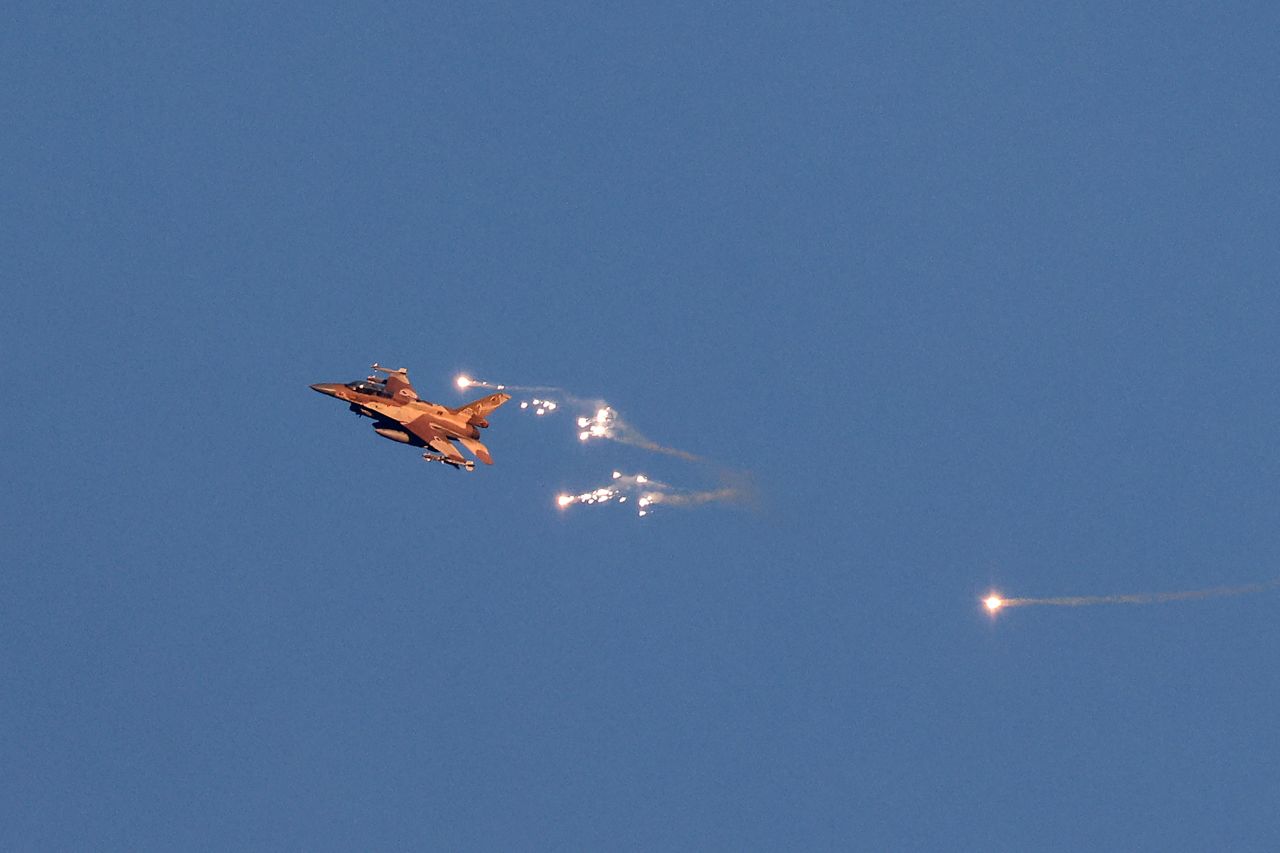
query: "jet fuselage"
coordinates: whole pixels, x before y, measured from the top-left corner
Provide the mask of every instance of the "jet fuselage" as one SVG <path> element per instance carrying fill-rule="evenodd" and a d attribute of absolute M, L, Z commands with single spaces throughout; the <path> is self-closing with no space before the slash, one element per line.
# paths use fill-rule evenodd
<path fill-rule="evenodd" d="M 361 392 L 339 383 L 322 383 L 309 386 L 318 392 L 347 402 L 357 414 L 382 422 L 405 424 L 427 417 L 427 422 L 452 438 L 478 439 L 480 434 L 478 428 L 470 423 L 467 415 L 455 413 L 442 405 L 422 400 L 412 400 L 401 402 L 377 394 Z M 417 446 L 424 446 L 424 442 L 409 433 L 413 441 L 407 442 Z"/>

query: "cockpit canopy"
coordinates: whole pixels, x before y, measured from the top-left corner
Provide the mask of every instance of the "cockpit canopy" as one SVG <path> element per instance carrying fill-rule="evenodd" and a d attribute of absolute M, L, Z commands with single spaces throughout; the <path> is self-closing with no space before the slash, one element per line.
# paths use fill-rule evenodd
<path fill-rule="evenodd" d="M 346 384 L 346 387 L 358 393 L 389 398 L 392 396 L 383 383 L 368 379 L 350 382 Z"/>

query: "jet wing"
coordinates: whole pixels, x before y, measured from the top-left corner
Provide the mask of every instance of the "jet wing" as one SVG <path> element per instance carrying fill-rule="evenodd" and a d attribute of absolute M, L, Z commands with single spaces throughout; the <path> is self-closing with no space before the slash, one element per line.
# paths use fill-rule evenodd
<path fill-rule="evenodd" d="M 438 438 L 429 442 L 428 446 L 435 450 L 443 456 L 446 457 L 446 461 L 465 467 L 470 466 L 474 466 L 474 463 L 468 461 L 452 443 L 447 438 Z"/>
<path fill-rule="evenodd" d="M 403 425 L 403 427 L 423 441 L 426 445 L 450 460 L 462 464 L 466 464 L 467 460 L 445 434 L 432 424 L 430 418 L 425 415 Z"/>

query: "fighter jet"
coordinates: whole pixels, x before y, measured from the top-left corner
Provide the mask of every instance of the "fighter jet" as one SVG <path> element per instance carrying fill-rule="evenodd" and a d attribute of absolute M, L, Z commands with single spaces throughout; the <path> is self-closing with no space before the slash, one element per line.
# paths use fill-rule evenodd
<path fill-rule="evenodd" d="M 373 373 L 365 379 L 344 384 L 328 383 L 310 385 L 313 390 L 347 402 L 351 411 L 359 416 L 373 418 L 373 427 L 378 436 L 425 449 L 423 460 L 438 462 L 469 471 L 474 470 L 475 462 L 465 458 L 453 442 L 457 441 L 484 464 L 493 464 L 489 451 L 479 440 L 479 430 L 488 427 L 488 415 L 511 398 L 507 393 L 496 393 L 476 400 L 458 408 L 450 408 L 421 399 L 411 385 L 405 368 L 392 370 L 373 363 Z"/>

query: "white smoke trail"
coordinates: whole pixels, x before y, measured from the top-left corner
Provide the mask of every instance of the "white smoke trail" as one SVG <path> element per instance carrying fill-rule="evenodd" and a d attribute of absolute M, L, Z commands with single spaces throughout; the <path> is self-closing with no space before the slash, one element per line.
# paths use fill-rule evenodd
<path fill-rule="evenodd" d="M 556 386 L 532 385 L 512 385 L 471 378 L 463 375 L 454 380 L 460 390 L 475 387 L 493 390 L 554 395 L 557 399 L 532 398 L 520 402 L 520 409 L 542 416 L 553 413 L 563 405 L 573 406 L 586 414 L 576 419 L 579 440 L 585 442 L 600 438 L 694 462 L 704 461 L 701 457 L 680 449 L 663 445 L 648 438 L 620 416 L 618 412 L 604 401 L 582 398 Z"/>
<path fill-rule="evenodd" d="M 1005 598 L 993 593 L 982 601 L 991 613 L 1007 607 L 1032 606 L 1050 606 L 1075 607 L 1101 605 L 1135 604 L 1142 605 L 1249 595 L 1280 587 L 1280 577 L 1269 581 L 1239 586 L 1216 587 L 1196 590 L 1099 596 L 1076 596 L 1033 598 L 1029 597 Z"/>
<path fill-rule="evenodd" d="M 461 374 L 456 378 L 455 383 L 459 390 L 465 390 L 472 387 L 503 391 L 504 390 L 534 393 L 547 392 L 559 392 L 563 390 L 552 386 L 527 386 L 493 383 L 483 380 L 471 378 Z"/>
<path fill-rule="evenodd" d="M 579 439 L 585 442 L 599 437 L 647 450 L 695 462 L 704 461 L 701 457 L 683 450 L 662 445 L 647 438 L 622 418 L 612 407 L 601 405 L 591 417 L 578 417 Z"/>
<path fill-rule="evenodd" d="M 596 438 L 601 438 L 649 451 L 693 462 L 704 461 L 702 457 L 675 447 L 669 447 L 647 438 L 628 422 L 611 406 L 605 405 L 602 401 L 590 416 L 577 419 L 577 424 L 579 441 L 588 442 Z"/>
<path fill-rule="evenodd" d="M 714 503 L 744 503 L 750 500 L 750 491 L 743 487 L 727 486 L 715 490 L 701 491 L 683 490 L 666 483 L 649 478 L 643 474 L 629 475 L 614 470 L 609 484 L 575 495 L 561 494 L 556 497 L 557 505 L 562 509 L 574 504 L 594 505 L 615 502 L 620 504 L 632 499 L 636 505 L 638 517 L 646 517 L 658 506 L 681 507 L 690 507 Z"/>

